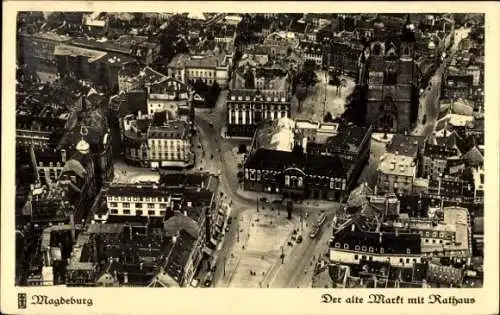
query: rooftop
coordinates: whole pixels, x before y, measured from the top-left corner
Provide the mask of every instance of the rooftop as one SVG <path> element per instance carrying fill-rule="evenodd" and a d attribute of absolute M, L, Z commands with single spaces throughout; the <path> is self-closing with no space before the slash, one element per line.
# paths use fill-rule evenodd
<path fill-rule="evenodd" d="M 188 133 L 189 129 L 187 123 L 181 120 L 177 120 L 171 121 L 166 122 L 163 126 L 151 126 L 148 133 L 148 139 L 185 139 L 189 136 Z"/>
<path fill-rule="evenodd" d="M 397 154 L 403 155 L 411 157 L 416 157 L 418 153 L 419 148 L 423 147 L 425 141 L 425 137 L 419 136 L 407 136 L 399 134 L 395 134 L 392 138 L 391 142 L 387 146 L 387 152 Z"/>
<path fill-rule="evenodd" d="M 406 156 L 393 154 L 394 153 L 386 153 L 382 156 L 377 170 L 382 173 L 387 174 L 403 176 L 409 176 L 414 177 L 416 174 L 416 168 L 414 158 Z"/>

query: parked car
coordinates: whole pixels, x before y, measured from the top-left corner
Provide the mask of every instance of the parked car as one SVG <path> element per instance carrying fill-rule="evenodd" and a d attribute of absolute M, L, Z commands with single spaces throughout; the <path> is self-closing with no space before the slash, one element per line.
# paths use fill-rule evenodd
<path fill-rule="evenodd" d="M 303 239 L 301 235 L 300 234 L 297 238 L 296 242 L 297 240 L 297 243 L 301 244 L 299 243 L 301 243 Z"/>

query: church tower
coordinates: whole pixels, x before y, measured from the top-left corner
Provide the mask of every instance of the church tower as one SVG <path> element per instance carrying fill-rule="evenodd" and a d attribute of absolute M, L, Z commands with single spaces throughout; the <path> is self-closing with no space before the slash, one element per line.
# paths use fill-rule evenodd
<path fill-rule="evenodd" d="M 401 36 L 401 40 L 400 55 L 402 59 L 414 59 L 416 38 L 415 33 L 415 26 L 411 23 L 410 19 L 410 15 L 408 13 L 407 18 L 402 30 Z"/>

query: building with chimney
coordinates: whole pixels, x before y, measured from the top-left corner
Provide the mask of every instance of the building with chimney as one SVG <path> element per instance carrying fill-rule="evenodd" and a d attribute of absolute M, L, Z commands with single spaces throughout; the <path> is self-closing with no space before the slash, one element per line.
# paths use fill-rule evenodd
<path fill-rule="evenodd" d="M 381 158 L 381 160 L 377 169 L 377 186 L 381 192 L 409 193 L 413 192 L 413 185 L 417 175 L 417 169 L 415 159 L 411 157 L 389 153 L 385 153 Z"/>

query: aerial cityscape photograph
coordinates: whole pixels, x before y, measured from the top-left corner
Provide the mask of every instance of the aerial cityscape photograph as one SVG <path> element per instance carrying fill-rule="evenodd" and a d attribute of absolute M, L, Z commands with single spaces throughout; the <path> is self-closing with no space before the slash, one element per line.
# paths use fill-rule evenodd
<path fill-rule="evenodd" d="M 16 31 L 15 181 L 15 286 L 198 288 L 482 288 L 483 282 L 485 120 L 484 96 L 485 14 L 459 13 L 351 13 L 97 12 L 18 11 Z"/>

